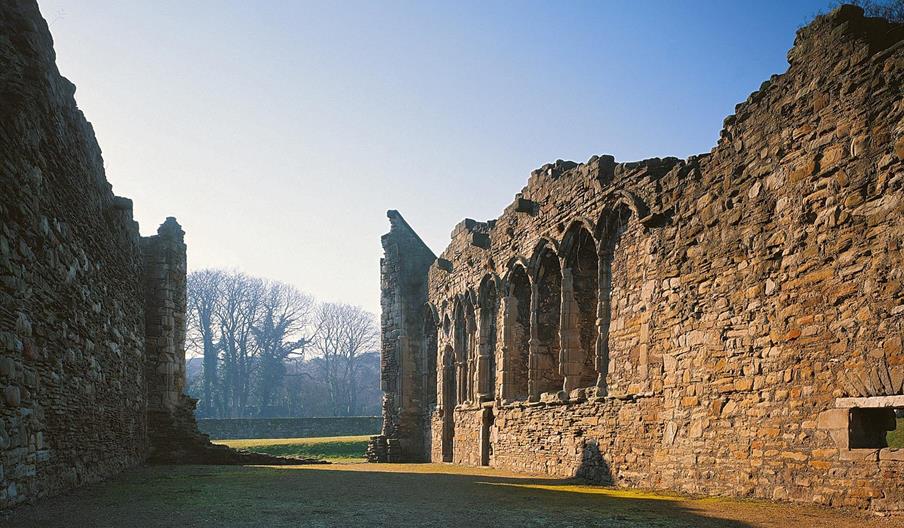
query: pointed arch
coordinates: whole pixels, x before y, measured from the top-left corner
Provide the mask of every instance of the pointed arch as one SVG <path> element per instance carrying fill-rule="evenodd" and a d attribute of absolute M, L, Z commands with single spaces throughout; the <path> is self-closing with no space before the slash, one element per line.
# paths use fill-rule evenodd
<path fill-rule="evenodd" d="M 586 232 L 594 242 L 596 244 L 597 223 L 584 216 L 578 216 L 571 221 L 568 226 L 558 247 L 558 253 L 562 256 L 563 260 L 567 258 L 573 252 L 575 244 L 579 242 L 577 235 L 581 234 L 582 230 Z"/>
<path fill-rule="evenodd" d="M 490 401 L 496 398 L 496 360 L 498 305 L 498 280 L 495 275 L 487 273 L 481 281 L 478 291 L 478 302 L 479 316 L 477 334 L 476 394 L 478 401 Z"/>
<path fill-rule="evenodd" d="M 429 302 L 424 304 L 423 317 L 422 341 L 421 345 L 422 351 L 421 381 L 425 398 L 424 405 L 426 413 L 432 412 L 437 402 L 437 366 L 439 362 L 438 334 L 439 324 L 439 318 L 436 310 Z"/>
<path fill-rule="evenodd" d="M 501 333 L 502 348 L 501 359 L 502 366 L 500 394 L 504 401 L 526 400 L 529 395 L 529 343 L 531 332 L 531 286 L 528 269 L 528 260 L 519 257 L 510 261 L 503 284 L 503 295 L 501 303 Z"/>
<path fill-rule="evenodd" d="M 613 301 L 614 276 L 626 274 L 625 263 L 616 267 L 616 254 L 619 249 L 621 238 L 627 229 L 632 217 L 640 211 L 636 202 L 624 198 L 603 209 L 597 224 L 597 231 L 599 263 L 599 298 L 597 311 L 598 331 L 595 354 L 596 369 L 598 373 L 597 386 L 604 395 L 608 389 L 608 376 L 610 361 L 610 334 L 611 322 L 618 316 Z"/>
<path fill-rule="evenodd" d="M 473 316 L 473 310 L 468 295 L 464 294 L 456 298 L 453 323 L 453 343 L 454 355 L 457 404 L 463 403 L 469 399 L 468 389 L 469 385 L 468 366 L 471 344 L 470 320 Z"/>
<path fill-rule="evenodd" d="M 542 236 L 534 246 L 530 259 L 528 262 L 528 270 L 532 282 L 536 282 L 539 265 L 539 260 L 550 251 L 554 255 L 558 256 L 559 252 L 559 245 L 557 241 L 547 236 Z"/>
<path fill-rule="evenodd" d="M 457 387 L 458 403 L 473 402 L 476 395 L 474 388 L 476 377 L 476 329 L 475 312 L 473 302 L 477 297 L 473 290 L 469 289 L 457 297 L 453 326 L 454 330 L 453 340 L 457 369 Z"/>
<path fill-rule="evenodd" d="M 532 262 L 533 271 L 531 312 L 532 310 L 529 370 L 530 398 L 537 399 L 543 392 L 557 392 L 563 389 L 563 378 L 559 372 L 561 291 L 562 281 L 561 266 L 557 251 L 557 244 L 549 239 L 541 239 L 536 247 Z"/>
<path fill-rule="evenodd" d="M 562 307 L 561 318 L 561 335 L 562 359 L 561 372 L 565 378 L 564 387 L 565 391 L 592 386 L 596 383 L 595 352 L 598 333 L 597 316 L 599 297 L 599 257 L 596 240 L 593 236 L 593 224 L 586 221 L 576 220 L 570 226 L 564 235 L 561 250 L 563 266 Z"/>

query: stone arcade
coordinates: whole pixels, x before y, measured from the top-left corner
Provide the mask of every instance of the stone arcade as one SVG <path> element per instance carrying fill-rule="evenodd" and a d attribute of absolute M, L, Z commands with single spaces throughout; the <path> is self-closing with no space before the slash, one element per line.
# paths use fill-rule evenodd
<path fill-rule="evenodd" d="M 859 8 L 845 6 L 801 29 L 789 56 L 789 70 L 768 80 L 725 120 L 719 143 L 708 155 L 618 163 L 610 156 L 595 156 L 583 164 L 561 161 L 537 169 L 499 218 L 485 222 L 465 220 L 454 228 L 450 245 L 437 259 L 396 211 L 388 212 L 392 230 L 383 237 L 382 285 L 383 431 L 371 443 L 369 455 L 373 461 L 441 461 L 587 478 L 620 485 L 719 495 L 750 496 L 891 511 L 904 510 L 904 451 L 887 448 L 884 433 L 894 427 L 894 411 L 904 407 L 904 31 L 882 19 L 865 18 Z"/>

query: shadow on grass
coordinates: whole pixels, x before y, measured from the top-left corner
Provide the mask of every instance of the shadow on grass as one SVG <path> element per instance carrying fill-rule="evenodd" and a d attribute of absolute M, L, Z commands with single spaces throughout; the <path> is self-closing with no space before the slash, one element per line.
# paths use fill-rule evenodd
<path fill-rule="evenodd" d="M 688 508 L 688 500 L 598 487 L 577 486 L 575 481 L 499 476 L 483 472 L 432 465 L 393 465 L 389 466 L 318 469 L 314 466 L 296 467 L 153 466 L 129 471 L 113 480 L 17 510 L 9 519 L 0 518 L 0 525 L 49 528 L 79 526 L 113 527 L 126 526 L 158 527 L 181 526 L 267 527 L 298 526 L 505 526 L 708 527 L 742 528 L 754 525 L 713 516 Z"/>

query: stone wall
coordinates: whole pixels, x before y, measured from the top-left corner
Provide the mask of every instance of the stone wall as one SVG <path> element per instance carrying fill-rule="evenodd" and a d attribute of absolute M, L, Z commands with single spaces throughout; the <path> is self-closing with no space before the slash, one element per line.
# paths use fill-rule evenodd
<path fill-rule="evenodd" d="M 382 411 L 383 420 L 380 435 L 373 439 L 368 449 L 368 458 L 374 461 L 425 460 L 429 457 L 429 414 L 433 407 L 432 391 L 424 389 L 435 385 L 433 355 L 426 344 L 424 319 L 427 306 L 427 269 L 437 259 L 397 211 L 389 211 L 387 215 L 391 225 L 391 231 L 382 237 L 384 256 L 381 260 L 381 386 L 383 392 Z M 427 328 L 435 332 L 436 323 L 432 319 Z"/>
<path fill-rule="evenodd" d="M 290 438 L 375 435 L 381 431 L 382 417 L 362 417 L 323 417 L 301 418 L 246 418 L 224 419 L 198 419 L 199 430 L 214 439 L 277 438 Z"/>
<path fill-rule="evenodd" d="M 105 178 L 101 154 L 90 125 L 74 104 L 74 86 L 59 75 L 55 66 L 51 38 L 34 2 L 5 2 L 0 9 L 0 239 L 0 388 L 3 394 L 0 417 L 0 508 L 95 480 L 140 462 L 147 452 L 145 408 L 143 296 L 138 226 L 132 219 L 131 201 L 115 196 Z"/>
<path fill-rule="evenodd" d="M 612 156 L 595 156 L 583 164 L 561 161 L 539 168 L 499 218 L 486 222 L 464 221 L 453 230 L 452 242 L 428 271 L 428 299 L 437 323 L 437 404 L 432 419 L 432 459 L 567 476 L 580 475 L 600 482 L 718 495 L 748 496 L 892 511 L 904 510 L 904 452 L 880 445 L 890 409 L 904 407 L 904 149 L 904 29 L 847 5 L 799 30 L 786 73 L 770 78 L 725 120 L 719 143 L 709 154 L 617 164 Z M 869 406 L 882 407 L 880 423 L 870 423 Z"/>
<path fill-rule="evenodd" d="M 106 179 L 101 155 L 92 128 L 74 102 L 75 86 L 59 74 L 47 25 L 33 0 L 0 3 L 0 335 L 0 509 L 95 481 L 146 460 L 154 444 L 168 453 L 174 439 L 202 447 L 209 444 L 194 428 L 193 401 L 181 394 L 184 383 L 185 252 L 181 229 L 174 219 L 167 219 L 155 236 L 142 239 L 132 215 L 132 201 L 115 195 Z M 218 449 L 220 460 L 232 456 Z"/>

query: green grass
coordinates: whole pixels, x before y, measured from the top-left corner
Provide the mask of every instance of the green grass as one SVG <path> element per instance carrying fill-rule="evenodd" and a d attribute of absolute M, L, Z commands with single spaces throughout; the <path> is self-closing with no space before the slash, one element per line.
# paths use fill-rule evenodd
<path fill-rule="evenodd" d="M 626 490 L 586 485 L 578 481 L 513 474 L 500 470 L 439 464 L 333 464 L 292 466 L 145 466 L 128 470 L 114 478 L 7 512 L 0 512 L 0 526 L 22 528 L 120 528 L 125 527 L 170 528 L 174 526 L 200 528 L 342 528 L 350 526 L 435 527 L 554 526 L 640 528 L 765 528 L 825 526 L 833 527 L 888 528 L 901 525 L 882 518 L 847 516 L 844 512 L 814 507 L 721 498 L 705 499 L 637 490 Z"/>
<path fill-rule="evenodd" d="M 897 418 L 897 427 L 894 431 L 890 431 L 887 435 L 887 440 L 889 447 L 898 448 L 904 448 L 904 418 Z"/>
<path fill-rule="evenodd" d="M 238 449 L 277 456 L 286 456 L 308 458 L 315 458 L 335 462 L 360 462 L 364 461 L 367 444 L 369 436 L 359 436 L 275 439 L 258 439 L 214 440 L 213 442 Z"/>

